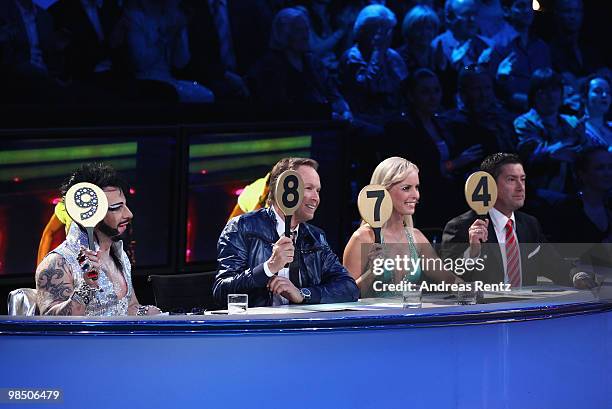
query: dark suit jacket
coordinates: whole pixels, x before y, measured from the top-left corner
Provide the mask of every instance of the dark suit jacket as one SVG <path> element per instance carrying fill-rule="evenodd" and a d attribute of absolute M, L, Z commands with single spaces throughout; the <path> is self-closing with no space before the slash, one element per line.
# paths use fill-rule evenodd
<path fill-rule="evenodd" d="M 520 247 L 522 282 L 523 286 L 536 285 L 538 275 L 546 276 L 558 285 L 572 285 L 569 275 L 570 265 L 562 260 L 561 256 L 547 243 L 542 231 L 540 224 L 536 218 L 520 211 L 515 211 L 516 233 Z M 465 274 L 462 278 L 467 281 L 482 281 L 486 283 L 499 283 L 504 281 L 504 268 L 500 245 L 492 245 L 498 242 L 491 218 L 487 215 L 489 220 L 488 235 L 488 245 L 484 245 L 480 256 L 485 259 L 483 271 L 475 271 Z M 477 218 L 477 214 L 471 210 L 451 220 L 446 225 L 443 233 L 442 244 L 442 257 L 456 258 L 461 257 L 469 244 L 468 229 Z"/>
<path fill-rule="evenodd" d="M 266 2 L 259 0 L 227 0 L 228 12 L 234 52 L 236 58 L 238 74 L 244 75 L 254 63 L 264 55 L 268 47 L 272 15 L 267 11 Z M 223 78 L 224 68 L 221 61 L 219 36 L 209 7 L 208 0 L 187 0 L 184 4 L 190 19 L 188 28 L 191 59 L 185 73 L 188 77 L 197 79 L 206 84 Z"/>
<path fill-rule="evenodd" d="M 70 43 L 66 50 L 66 71 L 72 77 L 78 79 L 86 78 L 92 75 L 97 64 L 106 59 L 112 60 L 111 50 L 109 46 L 109 40 L 113 30 L 120 17 L 120 9 L 114 0 L 106 0 L 103 5 L 98 11 L 100 22 L 104 36 L 104 40 L 100 41 L 92 25 L 80 0 L 61 0 L 54 4 L 49 10 L 53 16 L 57 30 L 64 30 L 69 37 Z"/>
<path fill-rule="evenodd" d="M 15 31 L 15 35 L 9 41 L 0 43 L 0 65 L 9 72 L 28 72 L 30 64 L 30 47 L 25 25 L 20 12 L 14 0 L 0 0 L 0 25 L 8 25 Z M 62 61 L 57 45 L 58 43 L 55 35 L 53 19 L 48 12 L 36 5 L 33 6 L 37 9 L 36 22 L 39 42 L 39 46 L 43 54 L 43 59 L 49 72 L 52 76 L 59 73 L 61 69 Z"/>

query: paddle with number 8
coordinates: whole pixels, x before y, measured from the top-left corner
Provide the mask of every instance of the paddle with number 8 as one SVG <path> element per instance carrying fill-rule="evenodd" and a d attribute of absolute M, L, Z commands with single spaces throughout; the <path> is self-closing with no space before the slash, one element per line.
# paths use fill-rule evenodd
<path fill-rule="evenodd" d="M 304 185 L 303 181 L 299 173 L 293 170 L 286 170 L 278 177 L 275 189 L 275 200 L 277 205 L 285 216 L 285 236 L 290 238 L 291 232 L 291 225 L 292 217 L 295 213 L 301 204 L 303 199 Z"/>

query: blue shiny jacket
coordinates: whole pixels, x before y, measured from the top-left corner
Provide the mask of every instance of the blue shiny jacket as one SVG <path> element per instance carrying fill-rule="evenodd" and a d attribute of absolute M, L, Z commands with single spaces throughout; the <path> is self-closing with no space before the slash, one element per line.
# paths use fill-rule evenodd
<path fill-rule="evenodd" d="M 272 295 L 266 287 L 269 278 L 264 271 L 263 263 L 271 257 L 273 245 L 279 238 L 276 228 L 276 220 L 273 208 L 265 208 L 241 215 L 230 220 L 225 227 L 218 241 L 218 268 L 213 290 L 214 299 L 221 305 L 226 305 L 227 294 L 238 293 L 249 293 L 249 307 L 272 306 Z M 312 294 L 309 303 L 331 303 L 357 301 L 360 293 L 355 282 L 330 248 L 322 230 L 306 223 L 301 223 L 296 244 L 296 256 L 299 257 L 302 288 L 308 288 Z"/>

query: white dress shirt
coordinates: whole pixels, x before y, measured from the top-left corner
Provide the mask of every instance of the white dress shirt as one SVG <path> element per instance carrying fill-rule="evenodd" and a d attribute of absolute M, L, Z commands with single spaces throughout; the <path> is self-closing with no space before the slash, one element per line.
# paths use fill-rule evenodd
<path fill-rule="evenodd" d="M 507 217 L 495 208 L 492 208 L 489 213 L 496 235 L 500 248 L 504 273 L 504 283 L 510 283 L 507 271 L 506 251 L 505 247 L 506 233 L 506 225 L 509 219 L 511 219 L 513 223 L 513 232 L 517 245 L 519 245 L 518 249 L 519 253 L 519 266 L 521 285 L 522 287 L 522 270 L 520 254 L 520 244 L 516 232 L 516 222 L 514 213 L 511 214 L 510 218 Z"/>
<path fill-rule="evenodd" d="M 273 211 L 275 215 L 276 219 L 276 228 L 279 238 L 283 236 L 285 232 L 285 225 L 284 216 L 279 215 L 273 206 Z M 273 299 L 273 305 L 284 305 L 289 304 L 289 301 L 285 298 L 279 295 L 274 294 Z M 289 267 L 284 267 L 278 271 L 277 275 L 289 279 Z M 268 266 L 268 262 L 266 261 L 263 266 L 265 272 L 268 277 L 274 276 L 275 274 L 271 272 Z M 292 230 L 297 240 L 297 236 L 299 228 L 299 224 Z"/>

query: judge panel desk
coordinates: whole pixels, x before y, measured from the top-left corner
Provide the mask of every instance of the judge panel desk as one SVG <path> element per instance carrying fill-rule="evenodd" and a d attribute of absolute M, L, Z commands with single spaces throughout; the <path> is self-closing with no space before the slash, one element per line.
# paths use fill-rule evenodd
<path fill-rule="evenodd" d="M 134 408 L 400 408 L 611 408 L 612 380 L 612 287 L 605 285 L 596 291 L 547 291 L 524 289 L 507 294 L 486 293 L 482 304 L 457 306 L 450 294 L 425 295 L 422 309 L 403 309 L 398 299 L 367 299 L 357 303 L 250 309 L 246 315 L 170 315 L 154 317 L 96 318 L 70 317 L 0 317 L 0 353 L 3 370 L 0 379 L 3 396 L 0 407 Z M 48 401 L 21 405 L 6 400 L 8 389 L 61 390 L 63 403 L 54 405 Z"/>

